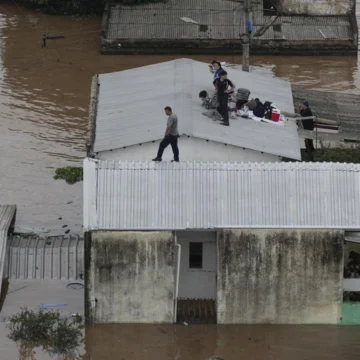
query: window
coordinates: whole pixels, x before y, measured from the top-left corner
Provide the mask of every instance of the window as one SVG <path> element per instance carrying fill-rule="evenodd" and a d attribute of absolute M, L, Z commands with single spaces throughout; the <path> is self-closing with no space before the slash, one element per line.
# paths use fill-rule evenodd
<path fill-rule="evenodd" d="M 263 14 L 266 15 L 271 16 L 276 15 L 277 11 L 277 0 L 263 0 Z"/>
<path fill-rule="evenodd" d="M 192 269 L 202 269 L 203 265 L 203 243 L 201 242 L 190 242 L 189 247 L 189 268 Z"/>

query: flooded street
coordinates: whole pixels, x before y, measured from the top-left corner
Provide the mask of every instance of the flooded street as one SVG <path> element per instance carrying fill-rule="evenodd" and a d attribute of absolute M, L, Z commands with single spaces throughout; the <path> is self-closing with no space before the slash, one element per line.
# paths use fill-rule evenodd
<path fill-rule="evenodd" d="M 138 360 L 142 359 L 157 360 L 205 360 L 215 355 L 225 360 L 329 360 L 335 359 L 348 360 L 355 360 L 359 358 L 360 348 L 359 338 L 360 334 L 360 327 L 310 326 L 275 326 L 263 325 L 245 326 L 237 325 L 231 326 L 191 325 L 187 326 L 117 325 L 99 325 L 88 329 L 86 346 L 87 354 L 82 360 Z"/>
<path fill-rule="evenodd" d="M 70 17 L 54 17 L 35 13 L 19 7 L 14 3 L 2 3 L 0 7 L 0 88 L 1 134 L 0 148 L 2 156 L 0 204 L 16 204 L 18 208 L 16 225 L 18 230 L 27 231 L 50 231 L 54 234 L 63 234 L 62 225 L 66 224 L 73 234 L 80 234 L 82 219 L 82 184 L 68 185 L 62 180 L 53 180 L 55 168 L 68 165 L 79 166 L 85 154 L 84 149 L 91 77 L 97 73 L 111 72 L 171 59 L 176 57 L 152 56 L 103 56 L 99 55 L 100 27 L 101 18 L 78 19 Z M 293 84 L 316 89 L 320 88 L 359 93 L 360 83 L 357 57 L 252 57 L 253 70 L 291 80 Z M 48 40 L 48 48 L 41 48 L 40 37 L 44 31 L 54 35 L 65 35 L 65 39 L 57 40 Z M 227 57 L 220 60 L 231 62 L 241 62 L 241 57 Z M 210 61 L 218 55 L 192 57 L 199 60 Z"/>
<path fill-rule="evenodd" d="M 64 234 L 64 223 L 72 234 L 82 234 L 82 184 L 68 185 L 63 180 L 53 180 L 55 168 L 66 166 L 80 166 L 85 154 L 85 145 L 91 77 L 97 73 L 106 73 L 173 59 L 176 57 L 152 56 L 103 56 L 99 55 L 100 31 L 101 18 L 78 19 L 70 17 L 53 17 L 35 13 L 19 7 L 14 3 L 0 3 L 0 151 L 2 156 L 0 173 L 0 204 L 16 204 L 18 208 L 16 223 L 17 230 L 44 232 L 50 234 Z M 332 359 L 355 360 L 360 358 L 360 327 L 312 326 L 188 326 L 98 325 L 88 327 L 86 335 L 86 354 L 83 360 L 204 360 L 215 355 L 227 360 L 289 360 L 323 360 Z M 359 63 L 356 57 L 305 57 L 252 57 L 251 62 L 255 71 L 290 80 L 293 84 L 309 88 L 360 93 Z M 48 48 L 41 48 L 40 36 L 44 31 L 54 35 L 65 35 L 65 39 L 48 41 Z M 222 57 L 214 56 L 194 56 L 193 59 L 209 62 L 215 58 L 232 63 L 241 61 L 241 57 Z"/>

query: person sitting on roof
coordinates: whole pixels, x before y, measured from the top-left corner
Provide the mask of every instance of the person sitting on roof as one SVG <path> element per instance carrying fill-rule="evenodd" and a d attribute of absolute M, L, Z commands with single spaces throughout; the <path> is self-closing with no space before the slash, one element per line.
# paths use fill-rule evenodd
<path fill-rule="evenodd" d="M 199 94 L 199 98 L 200 98 L 202 102 L 202 106 L 206 108 L 207 109 L 217 109 L 218 105 L 216 94 L 214 94 L 211 98 L 210 96 L 206 90 L 202 90 Z"/>

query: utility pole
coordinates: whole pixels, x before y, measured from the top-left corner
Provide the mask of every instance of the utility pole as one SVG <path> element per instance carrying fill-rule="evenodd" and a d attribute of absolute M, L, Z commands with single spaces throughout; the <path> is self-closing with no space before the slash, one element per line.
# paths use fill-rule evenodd
<path fill-rule="evenodd" d="M 249 27 L 250 21 L 250 4 L 251 0 L 245 0 L 244 5 L 244 26 L 245 34 L 249 34 L 249 42 L 243 45 L 242 66 L 242 70 L 248 72 L 249 72 L 249 65 L 250 51 L 250 47 L 251 33 L 249 33 L 249 32 L 251 28 L 251 24 Z"/>

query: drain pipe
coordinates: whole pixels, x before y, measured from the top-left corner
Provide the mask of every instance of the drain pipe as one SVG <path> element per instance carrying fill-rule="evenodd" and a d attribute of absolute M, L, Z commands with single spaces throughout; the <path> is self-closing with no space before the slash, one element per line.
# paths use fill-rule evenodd
<path fill-rule="evenodd" d="M 174 234 L 175 245 L 178 249 L 177 258 L 177 270 L 176 277 L 175 294 L 175 298 L 174 321 L 172 322 L 176 323 L 177 321 L 177 307 L 179 288 L 179 282 L 180 272 L 181 252 L 181 245 L 177 243 L 177 235 L 175 231 Z"/>

